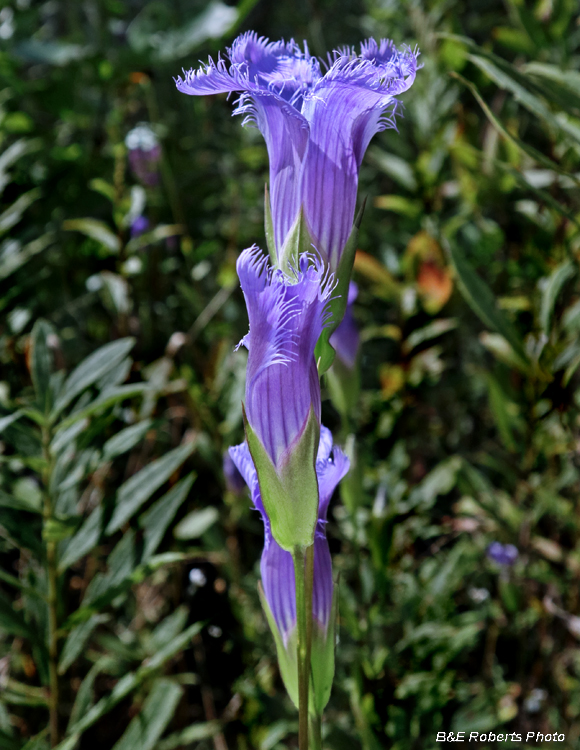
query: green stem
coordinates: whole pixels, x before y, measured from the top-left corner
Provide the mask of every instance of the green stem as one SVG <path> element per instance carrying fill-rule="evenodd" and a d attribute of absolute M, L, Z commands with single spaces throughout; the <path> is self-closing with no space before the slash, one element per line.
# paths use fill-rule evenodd
<path fill-rule="evenodd" d="M 313 544 L 308 548 L 296 547 L 293 552 L 295 576 L 297 627 L 297 652 L 299 708 L 299 750 L 309 750 L 309 689 L 310 667 L 310 651 L 312 631 L 312 599 L 313 577 Z"/>
<path fill-rule="evenodd" d="M 56 542 L 49 539 L 46 542 L 46 552 L 48 587 L 47 605 L 48 609 L 48 642 L 50 698 L 49 705 L 49 720 L 51 747 L 56 747 L 59 742 L 58 711 L 59 701 L 58 664 L 58 642 L 57 595 L 57 555 Z M 48 527 L 53 517 L 52 500 L 49 487 L 50 483 L 51 461 L 49 446 L 51 438 L 50 428 L 43 428 L 42 434 L 43 454 L 46 464 L 44 480 L 45 492 L 43 512 L 44 528 Z"/>

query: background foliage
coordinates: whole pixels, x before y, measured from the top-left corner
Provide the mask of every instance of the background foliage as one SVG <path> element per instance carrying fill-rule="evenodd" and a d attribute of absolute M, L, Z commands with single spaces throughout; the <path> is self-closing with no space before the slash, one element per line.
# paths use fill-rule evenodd
<path fill-rule="evenodd" d="M 66 749 L 293 748 L 297 719 L 283 689 L 256 590 L 263 529 L 246 496 L 226 487 L 221 468 L 223 449 L 240 440 L 245 357 L 232 351 L 248 324 L 234 269 L 238 252 L 255 241 L 264 245 L 262 202 L 268 156 L 258 131 L 241 128 L 224 97 L 192 98 L 177 94 L 170 76 L 223 48 L 241 29 L 306 40 L 315 54 L 372 35 L 420 45 L 424 66 L 408 95 L 398 129 L 375 137 L 361 172 L 361 193 L 369 196 L 355 269 L 360 291 L 355 311 L 363 336 L 359 393 L 352 377 L 347 394 L 329 377 L 322 419 L 359 459 L 332 506 L 329 534 L 341 588 L 337 678 L 324 723 L 327 748 L 433 748 L 437 731 L 560 732 L 572 749 L 580 737 L 580 517 L 579 513 L 580 303 L 579 281 L 580 27 L 575 0 L 314 1 L 296 3 L 111 0 L 18 0 L 0 3 L 0 746 L 6 750 Z M 150 122 L 163 146 L 160 183 L 143 189 L 127 162 L 126 134 L 139 122 Z M 516 545 L 520 556 L 513 567 L 497 565 L 485 553 L 493 540 Z M 139 213 L 150 221 L 146 233 L 131 238 L 131 224 Z"/>

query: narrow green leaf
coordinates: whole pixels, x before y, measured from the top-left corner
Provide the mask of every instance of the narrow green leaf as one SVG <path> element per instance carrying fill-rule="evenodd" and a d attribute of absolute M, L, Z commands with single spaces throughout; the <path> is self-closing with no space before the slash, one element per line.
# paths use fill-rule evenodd
<path fill-rule="evenodd" d="M 139 518 L 139 524 L 144 531 L 144 545 L 142 562 L 146 562 L 155 552 L 175 514 L 188 495 L 196 476 L 193 472 L 181 480 L 162 497 L 152 505 L 150 509 Z"/>
<path fill-rule="evenodd" d="M 34 325 L 31 336 L 31 374 L 37 401 L 39 408 L 42 412 L 46 412 L 50 408 L 49 399 L 49 386 L 52 369 L 52 355 L 48 343 L 48 338 L 53 332 L 52 326 L 40 318 Z"/>
<path fill-rule="evenodd" d="M 112 534 L 122 526 L 184 462 L 193 452 L 196 447 L 196 442 L 192 441 L 173 450 L 146 466 L 124 483 L 118 490 L 115 510 L 106 530 L 107 534 Z"/>
<path fill-rule="evenodd" d="M 180 224 L 173 225 L 159 225 L 151 231 L 142 234 L 132 239 L 127 243 L 126 250 L 127 254 L 132 254 L 146 247 L 162 240 L 184 234 L 184 226 Z"/>
<path fill-rule="evenodd" d="M 211 506 L 200 510 L 192 511 L 181 520 L 174 530 L 174 537 L 181 540 L 189 540 L 198 538 L 204 534 L 219 518 L 219 513 L 217 508 Z"/>
<path fill-rule="evenodd" d="M 511 323 L 497 306 L 492 292 L 488 286 L 477 274 L 472 268 L 454 241 L 448 243 L 448 252 L 458 277 L 459 287 L 467 303 L 485 325 L 501 334 L 510 344 L 522 367 L 529 371 L 531 366 L 519 335 Z"/>
<path fill-rule="evenodd" d="M 55 417 L 74 400 L 77 396 L 124 360 L 127 355 L 134 345 L 136 339 L 130 338 L 124 338 L 109 343 L 99 348 L 79 364 L 67 379 L 64 385 L 62 396 L 55 405 L 52 417 Z"/>
<path fill-rule="evenodd" d="M 109 616 L 105 614 L 95 614 L 90 619 L 74 628 L 69 634 L 63 647 L 58 666 L 58 670 L 61 675 L 65 673 L 71 665 L 78 657 L 83 650 L 88 640 L 97 626 L 102 623 L 108 620 Z"/>
<path fill-rule="evenodd" d="M 199 633 L 203 624 L 198 622 L 188 628 L 163 648 L 158 651 L 153 657 L 145 660 L 137 672 L 130 673 L 121 678 L 109 696 L 103 698 L 76 723 L 67 732 L 72 736 L 80 737 L 84 731 L 95 724 L 100 718 L 110 712 L 114 707 L 167 661 L 190 644 L 192 638 Z M 56 750 L 64 750 L 66 740 L 57 746 Z"/>
<path fill-rule="evenodd" d="M 111 388 L 99 395 L 98 398 L 72 413 L 60 423 L 63 428 L 68 426 L 79 420 L 83 420 L 90 416 L 110 407 L 121 401 L 143 394 L 150 390 L 149 384 L 145 383 L 137 383 Z"/>
<path fill-rule="evenodd" d="M 182 687 L 168 679 L 158 679 L 154 683 L 140 713 L 133 718 L 124 734 L 114 746 L 113 750 L 153 750 L 156 743 L 171 720 L 176 707 L 183 693 Z"/>
<path fill-rule="evenodd" d="M 11 253 L 6 257 L 0 258 L 0 280 L 6 278 L 15 272 L 31 258 L 51 245 L 56 239 L 54 233 L 47 233 L 24 245 L 18 252 Z M 0 303 L 0 310 L 4 305 Z"/>
<path fill-rule="evenodd" d="M 221 724 L 217 721 L 203 722 L 195 723 L 181 731 L 172 734 L 157 743 L 154 750 L 177 750 L 183 747 L 187 747 L 194 742 L 198 742 L 205 739 L 211 739 L 222 731 Z"/>
<path fill-rule="evenodd" d="M 512 76 L 501 69 L 488 59 L 478 55 L 469 54 L 468 59 L 474 64 L 501 88 L 513 94 L 514 98 L 530 112 L 556 131 L 564 132 L 580 143 L 580 129 L 571 122 L 564 118 L 556 118 L 545 104 Z"/>
<path fill-rule="evenodd" d="M 64 221 L 62 225 L 63 230 L 68 231 L 77 231 L 95 240 L 108 250 L 113 254 L 118 254 L 121 246 L 119 238 L 104 222 L 91 218 L 83 218 Z"/>
<path fill-rule="evenodd" d="M 500 134 L 522 152 L 529 156 L 538 163 L 570 179 L 580 185 L 580 181 L 574 175 L 562 168 L 555 162 L 531 146 L 510 133 L 492 111 L 483 98 L 476 86 L 458 73 L 453 72 L 449 74 L 468 87 L 480 105 L 488 119 Z"/>
<path fill-rule="evenodd" d="M 32 628 L 28 624 L 21 613 L 13 608 L 11 600 L 0 591 L 0 630 L 8 635 L 20 636 L 26 638 L 30 638 L 35 642 L 37 638 Z"/>
<path fill-rule="evenodd" d="M 293 269 L 298 269 L 298 258 L 304 253 L 313 251 L 313 244 L 304 214 L 303 210 L 301 209 L 287 235 L 277 260 L 276 265 L 285 273 L 291 274 Z"/>
<path fill-rule="evenodd" d="M 70 541 L 61 558 L 59 565 L 59 573 L 63 572 L 85 555 L 89 553 L 98 543 L 101 533 L 103 510 L 102 506 L 97 506 L 92 512 L 75 535 Z"/>
<path fill-rule="evenodd" d="M 130 450 L 140 442 L 144 438 L 152 423 L 152 419 L 146 419 L 122 430 L 107 441 L 104 446 L 103 451 L 104 456 L 108 461 Z"/>
<path fill-rule="evenodd" d="M 576 265 L 570 260 L 566 260 L 555 269 L 548 278 L 545 288 L 543 289 L 540 312 L 540 323 L 543 333 L 549 335 L 550 324 L 554 308 L 559 294 L 567 281 L 575 275 L 576 271 Z"/>
<path fill-rule="evenodd" d="M 24 415 L 24 410 L 18 410 L 18 411 L 0 418 L 0 437 L 3 431 L 7 428 L 13 423 L 19 419 Z"/>
<path fill-rule="evenodd" d="M 40 198 L 41 192 L 38 187 L 22 195 L 8 208 L 0 215 L 0 234 L 2 234 L 10 229 L 20 221 L 27 208 Z"/>

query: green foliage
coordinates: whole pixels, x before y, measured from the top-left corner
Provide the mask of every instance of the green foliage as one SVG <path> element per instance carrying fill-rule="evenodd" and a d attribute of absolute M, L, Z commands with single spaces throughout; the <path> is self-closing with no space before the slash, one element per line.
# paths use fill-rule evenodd
<path fill-rule="evenodd" d="M 266 247 L 262 201 L 268 167 L 265 147 L 257 130 L 241 127 L 224 98 L 185 97 L 175 91 L 171 76 L 218 51 L 242 30 L 307 40 L 314 54 L 372 35 L 420 45 L 424 66 L 405 98 L 404 118 L 374 139 L 361 168 L 360 197 L 369 196 L 357 240 L 353 274 L 360 288 L 355 313 L 361 329 L 360 374 L 349 395 L 332 368 L 323 395 L 323 420 L 352 457 L 353 467 L 331 506 L 328 533 L 340 582 L 336 675 L 323 728 L 325 749 L 431 749 L 438 731 L 557 732 L 567 735 L 563 747 L 576 748 L 580 734 L 579 583 L 580 237 L 580 95 L 578 9 L 572 2 L 325 1 L 304 8 L 282 3 L 84 2 L 11 4 L 2 9 L 0 129 L 0 747 L 12 750 L 99 748 L 167 750 L 294 747 L 295 712 L 284 690 L 256 585 L 263 530 L 247 499 L 226 488 L 220 474 L 223 449 L 243 438 L 244 357 L 233 348 L 248 329 L 234 270 L 238 252 L 254 242 Z M 151 124 L 162 148 L 158 183 L 143 186 L 129 166 L 125 135 L 142 120 Z M 516 545 L 520 555 L 512 568 L 500 568 L 485 555 L 493 540 Z M 150 225 L 138 236 L 131 228 L 141 215 Z"/>

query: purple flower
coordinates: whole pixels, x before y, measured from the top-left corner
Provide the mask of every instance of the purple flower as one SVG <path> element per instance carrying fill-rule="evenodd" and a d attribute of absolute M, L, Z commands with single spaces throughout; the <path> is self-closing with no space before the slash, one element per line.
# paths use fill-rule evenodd
<path fill-rule="evenodd" d="M 263 446 L 277 471 L 286 464 L 293 449 L 303 434 L 312 411 L 319 426 L 321 407 L 320 387 L 314 352 L 315 346 L 328 318 L 327 303 L 333 287 L 332 278 L 325 270 L 320 259 L 304 254 L 299 258 L 299 268 L 290 276 L 270 267 L 266 256 L 255 246 L 243 251 L 237 262 L 237 269 L 249 316 L 249 333 L 240 341 L 249 351 L 246 380 L 245 405 L 247 421 Z"/>
<path fill-rule="evenodd" d="M 324 260 L 335 270 L 352 228 L 355 209 L 359 168 L 370 139 L 379 131 L 394 126 L 398 102 L 394 97 L 408 89 L 415 79 L 418 52 L 405 47 L 398 51 L 391 41 L 369 39 L 362 44 L 360 55 L 350 46 L 332 53 L 326 65 L 310 54 L 305 44 L 304 51 L 292 40 L 273 42 L 249 32 L 238 37 L 228 51 L 229 65 L 220 57 L 196 70 L 192 69 L 175 79 L 178 90 L 189 95 L 203 95 L 224 92 L 241 92 L 234 114 L 246 114 L 246 120 L 256 124 L 265 138 L 270 160 L 270 200 L 276 252 L 280 261 L 283 245 L 302 211 L 312 243 Z"/>
<path fill-rule="evenodd" d="M 150 224 L 148 218 L 142 215 L 138 215 L 131 223 L 130 230 L 131 238 L 135 238 L 141 235 L 146 232 L 149 228 Z"/>
<path fill-rule="evenodd" d="M 257 474 L 246 442 L 229 449 L 230 455 L 249 487 L 254 506 L 260 513 L 264 522 L 265 542 L 261 560 L 261 577 L 266 600 L 285 644 L 296 627 L 295 581 L 292 555 L 280 547 L 272 536 L 269 519 L 262 501 Z M 350 461 L 338 447 L 333 447 L 332 435 L 327 428 L 321 427 L 320 441 L 316 461 L 316 471 L 319 487 L 318 520 L 315 533 L 314 552 L 313 621 L 322 632 L 326 635 L 332 610 L 333 584 L 330 553 L 325 531 L 326 518 L 329 503 L 335 488 L 348 471 Z"/>
<path fill-rule="evenodd" d="M 487 553 L 488 558 L 500 565 L 507 567 L 512 566 L 516 561 L 519 555 L 518 549 L 514 545 L 510 544 L 504 545 L 497 541 L 495 541 L 488 546 Z"/>
<path fill-rule="evenodd" d="M 353 370 L 355 366 L 360 344 L 360 336 L 357 324 L 353 315 L 353 305 L 358 295 L 358 287 L 354 282 L 350 282 L 347 307 L 343 319 L 337 328 L 332 334 L 330 338 L 330 343 L 335 350 L 338 358 L 345 366 L 349 370 Z"/>
<path fill-rule="evenodd" d="M 138 179 L 147 187 L 152 187 L 158 184 L 159 180 L 158 168 L 161 157 L 161 147 L 154 131 L 147 123 L 140 123 L 128 133 L 125 140 L 125 144 L 128 150 L 129 162 L 132 170 Z"/>
<path fill-rule="evenodd" d="M 223 470 L 226 487 L 231 493 L 238 495 L 244 490 L 246 484 L 244 479 L 233 460 L 228 450 L 223 453 Z"/>

